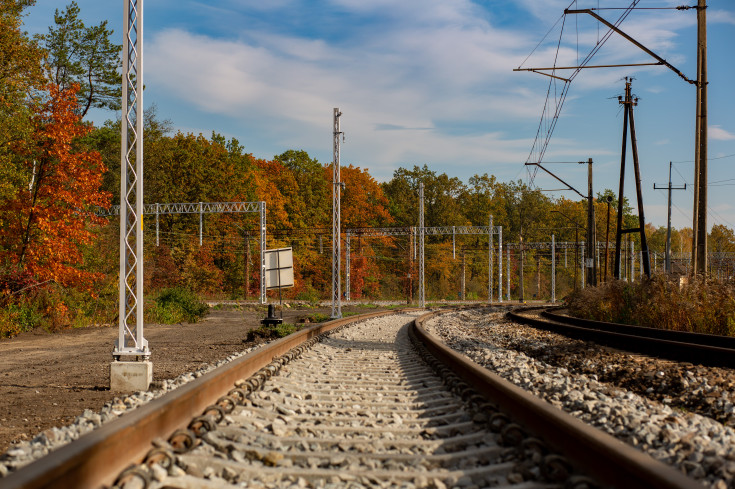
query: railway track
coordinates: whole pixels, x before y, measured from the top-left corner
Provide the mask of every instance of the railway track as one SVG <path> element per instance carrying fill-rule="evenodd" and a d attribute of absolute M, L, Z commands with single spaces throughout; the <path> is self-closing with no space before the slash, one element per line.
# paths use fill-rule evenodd
<path fill-rule="evenodd" d="M 373 314 L 346 328 L 349 319 L 314 326 L 219 369 L 15 473 L 0 482 L 1 488 L 34 487 L 102 487 L 117 479 L 116 486 L 121 488 L 328 487 L 450 487 L 587 488 L 605 486 L 694 488 L 701 486 L 674 470 L 602 434 L 484 370 L 440 343 L 420 326 L 431 314 L 416 320 L 417 311 L 389 315 Z M 581 476 L 580 469 L 595 478 Z"/>
<path fill-rule="evenodd" d="M 511 320 L 575 338 L 593 341 L 601 344 L 634 352 L 680 361 L 710 366 L 735 368 L 735 338 L 712 335 L 667 330 L 581 319 L 561 314 L 554 308 L 525 308 L 508 312 L 508 316 Z"/>

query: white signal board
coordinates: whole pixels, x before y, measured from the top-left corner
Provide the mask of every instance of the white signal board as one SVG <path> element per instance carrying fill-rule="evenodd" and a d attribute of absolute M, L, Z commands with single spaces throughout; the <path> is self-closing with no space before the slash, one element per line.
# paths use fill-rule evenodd
<path fill-rule="evenodd" d="M 272 289 L 285 288 L 294 286 L 293 260 L 292 247 L 268 250 L 264 251 L 265 261 L 265 269 L 266 289 Z"/>

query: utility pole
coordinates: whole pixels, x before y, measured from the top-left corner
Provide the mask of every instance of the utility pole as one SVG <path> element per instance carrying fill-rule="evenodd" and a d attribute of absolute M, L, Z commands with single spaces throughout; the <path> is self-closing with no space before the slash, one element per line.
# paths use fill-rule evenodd
<path fill-rule="evenodd" d="M 409 306 L 413 300 L 413 285 L 414 265 L 413 260 L 414 234 L 411 230 L 408 235 L 408 244 L 407 248 L 408 256 L 408 272 L 407 276 L 408 280 L 408 302 Z"/>
<path fill-rule="evenodd" d="M 424 308 L 425 306 L 425 283 L 424 276 L 425 272 L 424 263 L 425 230 L 424 219 L 424 183 L 420 181 L 419 188 L 419 307 Z"/>
<path fill-rule="evenodd" d="M 524 304 L 524 276 L 523 272 L 524 264 L 523 235 L 522 220 L 521 222 L 519 238 L 519 302 Z"/>
<path fill-rule="evenodd" d="M 249 296 L 250 272 L 251 252 L 249 236 L 245 234 L 246 253 L 245 260 L 245 286 L 244 297 L 246 301 Z"/>
<path fill-rule="evenodd" d="M 668 211 L 667 230 L 665 256 L 665 273 L 669 274 L 672 272 L 671 267 L 671 261 L 670 257 L 671 253 L 671 218 L 672 196 L 672 190 L 677 189 L 686 189 L 686 185 L 674 187 L 671 180 L 672 163 L 670 161 L 668 187 L 661 187 L 654 184 L 654 189 L 668 189 Z"/>
<path fill-rule="evenodd" d="M 706 27 L 706 0 L 698 0 L 697 11 L 697 79 L 695 142 L 694 200 L 693 227 L 692 274 L 706 274 L 707 266 L 707 180 L 708 176 L 707 161 L 708 148 L 707 115 L 707 50 Z"/>
<path fill-rule="evenodd" d="M 614 273 L 616 278 L 620 279 L 620 247 L 623 234 L 638 232 L 641 240 L 642 266 L 645 274 L 650 278 L 650 263 L 648 247 L 645 232 L 645 222 L 640 175 L 639 163 L 633 113 L 633 108 L 637 103 L 638 99 L 631 96 L 631 79 L 626 77 L 625 97 L 618 96 L 618 101 L 624 108 L 624 114 L 619 191 L 618 198 L 618 208 L 616 238 L 616 251 Z M 628 125 L 630 126 L 631 144 L 633 158 L 639 219 L 639 228 L 623 229 L 623 209 L 625 164 L 627 149 L 627 141 Z"/>
<path fill-rule="evenodd" d="M 465 301 L 466 299 L 466 250 L 463 246 L 462 251 L 462 266 L 461 287 L 460 300 Z"/>
<path fill-rule="evenodd" d="M 610 205 L 614 197 L 607 195 L 606 199 L 607 207 L 607 217 L 606 232 L 605 253 L 604 272 L 603 281 L 607 281 L 608 275 L 609 248 L 610 221 Z"/>
<path fill-rule="evenodd" d="M 580 162 L 580 164 L 588 163 L 588 194 L 587 198 L 588 202 L 587 243 L 587 254 L 585 266 L 590 269 L 588 270 L 586 283 L 594 287 L 597 283 L 597 264 L 595 258 L 596 231 L 594 205 L 593 186 L 593 172 L 592 165 L 593 161 L 590 157 L 587 162 Z"/>
<path fill-rule="evenodd" d="M 340 136 L 344 134 L 340 130 L 340 117 L 342 114 L 338 108 L 334 108 L 333 119 L 333 209 L 332 232 L 332 310 L 331 319 L 342 318 L 341 307 L 341 190 L 343 185 L 341 181 L 340 170 Z"/>
<path fill-rule="evenodd" d="M 556 235 L 552 234 L 551 239 L 551 302 L 554 303 L 556 302 L 556 255 L 555 236 Z"/>
<path fill-rule="evenodd" d="M 494 266 L 493 257 L 493 217 L 491 214 L 489 217 L 489 231 L 488 235 L 489 239 L 488 252 L 488 265 L 489 269 L 488 274 L 488 303 L 492 303 L 493 289 L 493 270 Z M 499 267 L 502 268 L 502 263 L 499 258 Z"/>

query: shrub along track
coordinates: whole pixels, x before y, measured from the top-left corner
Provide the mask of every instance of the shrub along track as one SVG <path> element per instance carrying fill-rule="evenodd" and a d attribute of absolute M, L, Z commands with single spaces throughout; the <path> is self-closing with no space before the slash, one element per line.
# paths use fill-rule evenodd
<path fill-rule="evenodd" d="M 97 487 L 112 480 L 128 462 L 145 458 L 146 462 L 124 472 L 119 481 L 123 487 L 207 487 L 224 487 L 246 481 L 250 487 L 321 486 L 379 487 L 389 484 L 416 487 L 515 485 L 522 487 L 594 487 L 591 481 L 571 475 L 570 462 L 547 449 L 547 444 L 525 434 L 529 431 L 538 433 L 574 463 L 603 482 L 632 487 L 700 487 L 683 475 L 585 425 L 480 368 L 441 344 L 412 320 L 417 315 L 380 313 L 359 317 L 360 325 L 340 329 L 355 318 L 311 327 L 226 365 L 61 449 L 0 481 L 2 487 L 56 487 L 72 481 L 76 487 Z"/>

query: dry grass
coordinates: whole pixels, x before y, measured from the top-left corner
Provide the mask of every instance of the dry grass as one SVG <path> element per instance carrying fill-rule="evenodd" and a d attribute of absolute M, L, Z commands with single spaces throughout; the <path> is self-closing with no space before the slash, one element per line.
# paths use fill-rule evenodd
<path fill-rule="evenodd" d="M 689 284 L 680 286 L 678 279 L 658 275 L 632 284 L 622 281 L 609 282 L 597 287 L 589 287 L 571 294 L 566 300 L 570 313 L 575 316 L 589 319 L 657 328 L 729 336 L 735 336 L 735 282 L 719 282 L 702 278 L 691 279 Z"/>

